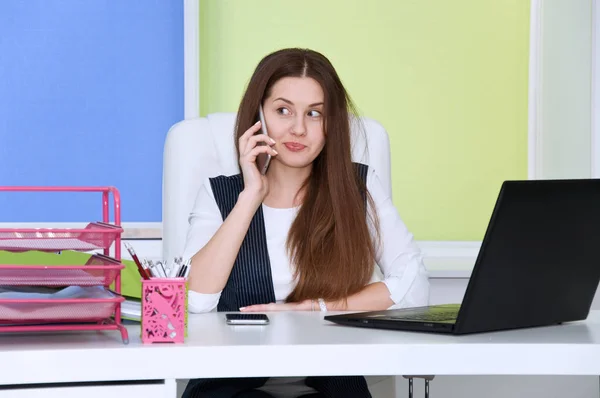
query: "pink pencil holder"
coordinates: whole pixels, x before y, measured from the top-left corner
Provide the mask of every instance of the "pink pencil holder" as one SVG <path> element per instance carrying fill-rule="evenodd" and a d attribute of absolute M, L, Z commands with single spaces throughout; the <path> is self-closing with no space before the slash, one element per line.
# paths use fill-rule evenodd
<path fill-rule="evenodd" d="M 147 280 L 142 280 L 142 307 L 141 338 L 143 343 L 162 343 L 166 342 L 175 343 L 184 343 L 186 324 L 186 287 L 185 278 L 152 278 Z"/>

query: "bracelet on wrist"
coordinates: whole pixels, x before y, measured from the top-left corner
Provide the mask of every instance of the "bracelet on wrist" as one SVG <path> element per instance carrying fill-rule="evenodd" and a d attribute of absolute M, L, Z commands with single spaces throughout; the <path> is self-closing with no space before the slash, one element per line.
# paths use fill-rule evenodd
<path fill-rule="evenodd" d="M 320 309 L 321 312 L 327 312 L 328 310 L 325 302 L 324 299 L 320 298 L 319 297 L 318 302 Z"/>

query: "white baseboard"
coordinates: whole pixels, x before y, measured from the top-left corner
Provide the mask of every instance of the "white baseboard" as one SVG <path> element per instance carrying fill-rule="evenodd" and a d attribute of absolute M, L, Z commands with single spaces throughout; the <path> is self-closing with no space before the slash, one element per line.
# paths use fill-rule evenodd
<path fill-rule="evenodd" d="M 470 271 L 480 248 L 482 242 L 474 241 L 416 241 L 424 255 L 426 265 L 430 264 L 433 272 L 444 271 Z M 162 222 L 124 222 L 122 224 L 124 231 L 122 239 L 130 242 L 139 255 L 151 259 L 162 259 Z M 81 222 L 55 223 L 37 223 L 26 222 L 22 223 L 0 223 L 0 228 L 83 228 L 89 223 Z M 122 257 L 127 259 L 129 255 L 123 246 L 122 251 Z"/>
<path fill-rule="evenodd" d="M 416 241 L 423 253 L 425 265 L 430 273 L 431 278 L 469 278 L 482 242 L 472 241 Z M 122 224 L 124 231 L 122 237 L 123 241 L 128 241 L 134 248 L 140 257 L 153 260 L 162 260 L 163 255 L 162 244 L 162 222 L 125 222 Z M 84 228 L 88 223 L 0 223 L 0 228 Z M 123 245 L 121 251 L 123 259 L 132 259 Z"/>
<path fill-rule="evenodd" d="M 481 241 L 417 241 L 418 246 L 420 247 L 425 257 L 476 257 L 480 249 L 481 245 Z"/>
<path fill-rule="evenodd" d="M 481 246 L 481 242 L 475 241 L 418 241 L 417 243 L 424 255 L 424 263 L 429 272 L 431 278 L 444 279 L 448 278 L 452 279 L 459 278 L 469 278 L 473 268 Z"/>
<path fill-rule="evenodd" d="M 162 251 L 162 240 L 134 239 L 133 240 L 127 239 L 123 239 L 121 245 L 121 250 L 122 258 L 130 260 L 132 259 L 129 253 L 124 246 L 124 243 L 127 242 L 131 245 L 140 259 L 142 258 L 155 261 L 159 260 L 163 260 Z"/>
<path fill-rule="evenodd" d="M 418 241 L 417 243 L 424 255 L 424 262 L 430 274 L 430 278 L 468 278 L 471 272 L 481 244 L 480 242 L 462 241 Z M 140 257 L 155 260 L 162 259 L 162 240 L 158 239 L 129 239 L 125 238 L 124 240 L 130 243 L 136 251 Z M 123 246 L 122 251 L 123 258 L 130 259 L 129 254 Z"/>

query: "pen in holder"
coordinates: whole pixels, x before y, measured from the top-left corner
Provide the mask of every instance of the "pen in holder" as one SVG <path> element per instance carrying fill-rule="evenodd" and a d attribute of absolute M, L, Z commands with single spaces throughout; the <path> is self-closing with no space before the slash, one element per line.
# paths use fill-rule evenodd
<path fill-rule="evenodd" d="M 183 343 L 186 331 L 187 317 L 187 307 L 186 282 L 185 278 L 151 278 L 142 280 L 142 298 L 141 296 L 142 307 L 141 338 L 143 343 L 157 343 L 162 342 Z"/>

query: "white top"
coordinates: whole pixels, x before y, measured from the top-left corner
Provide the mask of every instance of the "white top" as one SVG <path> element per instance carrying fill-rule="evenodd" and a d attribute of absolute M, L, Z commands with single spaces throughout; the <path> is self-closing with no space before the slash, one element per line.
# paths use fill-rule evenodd
<path fill-rule="evenodd" d="M 428 274 L 424 266 L 421 253 L 394 206 L 392 200 L 386 193 L 375 171 L 370 168 L 367 179 L 367 187 L 373 199 L 380 222 L 381 246 L 377 254 L 375 271 L 371 282 L 384 281 L 390 292 L 390 297 L 395 304 L 391 308 L 420 306 L 428 304 L 429 290 Z M 293 269 L 285 248 L 287 234 L 299 208 L 279 209 L 271 208 L 263 204 L 266 236 L 276 300 L 281 303 L 292 290 L 295 282 L 293 278 Z M 199 191 L 192 213 L 189 218 L 189 226 L 184 254 L 184 259 L 189 259 L 199 251 L 212 237 L 224 222 L 216 202 L 208 178 Z M 193 313 L 207 312 L 215 310 L 221 293 L 209 294 L 189 291 L 188 310 Z"/>

